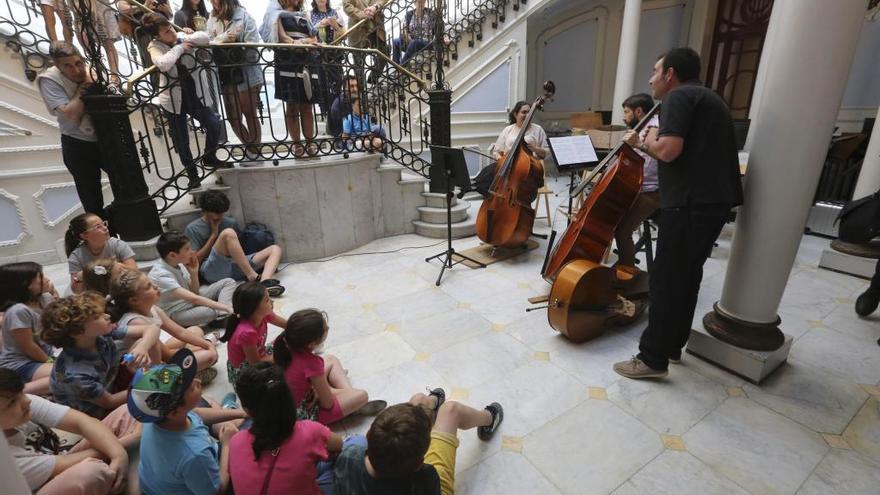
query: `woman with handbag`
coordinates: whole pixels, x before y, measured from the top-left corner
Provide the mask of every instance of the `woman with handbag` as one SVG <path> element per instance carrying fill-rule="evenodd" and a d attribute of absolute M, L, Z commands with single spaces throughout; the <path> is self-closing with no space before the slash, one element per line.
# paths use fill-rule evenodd
<path fill-rule="evenodd" d="M 235 134 L 246 147 L 246 155 L 250 160 L 259 161 L 259 145 L 261 141 L 261 126 L 257 113 L 257 108 L 264 77 L 260 64 L 260 49 L 239 47 L 222 48 L 218 46 L 214 50 L 215 62 L 217 63 L 222 95 L 227 118 Z M 207 32 L 212 38 L 212 44 L 219 45 L 230 43 L 260 43 L 261 39 L 254 18 L 240 5 L 238 0 L 211 0 L 212 12 L 207 24 Z"/>

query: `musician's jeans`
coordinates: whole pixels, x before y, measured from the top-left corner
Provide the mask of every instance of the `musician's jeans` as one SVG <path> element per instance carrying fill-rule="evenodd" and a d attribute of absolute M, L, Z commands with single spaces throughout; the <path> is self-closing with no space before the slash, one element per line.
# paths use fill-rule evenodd
<path fill-rule="evenodd" d="M 660 211 L 656 257 L 650 271 L 650 298 L 649 323 L 641 337 L 639 359 L 653 369 L 666 371 L 669 357 L 678 358 L 689 337 L 703 273 L 703 266 L 730 213 L 730 205 L 698 205 L 684 208 L 665 208 Z"/>

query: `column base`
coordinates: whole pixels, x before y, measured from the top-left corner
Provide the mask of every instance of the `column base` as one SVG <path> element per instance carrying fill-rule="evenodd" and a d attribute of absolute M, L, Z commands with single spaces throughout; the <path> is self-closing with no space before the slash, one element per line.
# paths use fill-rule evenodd
<path fill-rule="evenodd" d="M 744 349 L 718 339 L 712 336 L 703 328 L 692 329 L 686 351 L 687 352 L 740 376 L 755 384 L 759 384 L 777 368 L 786 361 L 793 341 L 791 336 L 783 334 L 784 340 L 782 346 L 773 351 L 759 351 Z"/>
<path fill-rule="evenodd" d="M 773 351 L 780 348 L 784 344 L 785 336 L 778 327 L 782 320 L 777 317 L 777 321 L 771 324 L 762 324 L 749 322 L 738 319 L 725 313 L 716 302 L 713 306 L 714 310 L 706 314 L 703 319 L 703 325 L 709 334 L 722 341 L 744 349 L 760 351 Z"/>
<path fill-rule="evenodd" d="M 155 204 L 149 197 L 145 196 L 143 198 L 131 201 L 122 201 L 114 200 L 107 208 L 112 229 L 126 242 L 137 241 L 147 241 L 162 234 L 161 222 L 158 215 Z"/>

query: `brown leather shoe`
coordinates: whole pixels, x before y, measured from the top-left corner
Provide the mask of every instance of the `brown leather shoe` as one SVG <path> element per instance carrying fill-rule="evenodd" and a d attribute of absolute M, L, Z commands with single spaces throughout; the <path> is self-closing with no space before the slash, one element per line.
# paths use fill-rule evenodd
<path fill-rule="evenodd" d="M 668 370 L 657 370 L 650 367 L 634 356 L 629 360 L 616 363 L 613 366 L 614 371 L 622 376 L 633 379 L 658 378 L 662 378 L 668 375 Z"/>

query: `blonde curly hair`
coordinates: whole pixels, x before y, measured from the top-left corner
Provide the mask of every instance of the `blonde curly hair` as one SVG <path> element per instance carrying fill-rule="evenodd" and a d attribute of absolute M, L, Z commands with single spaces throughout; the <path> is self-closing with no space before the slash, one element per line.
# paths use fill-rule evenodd
<path fill-rule="evenodd" d="M 42 340 L 56 347 L 62 348 L 74 346 L 75 342 L 74 337 L 83 333 L 86 323 L 104 315 L 106 306 L 105 297 L 96 292 L 88 291 L 81 294 L 69 296 L 51 303 L 42 313 L 42 323 L 43 329 L 41 335 Z"/>

